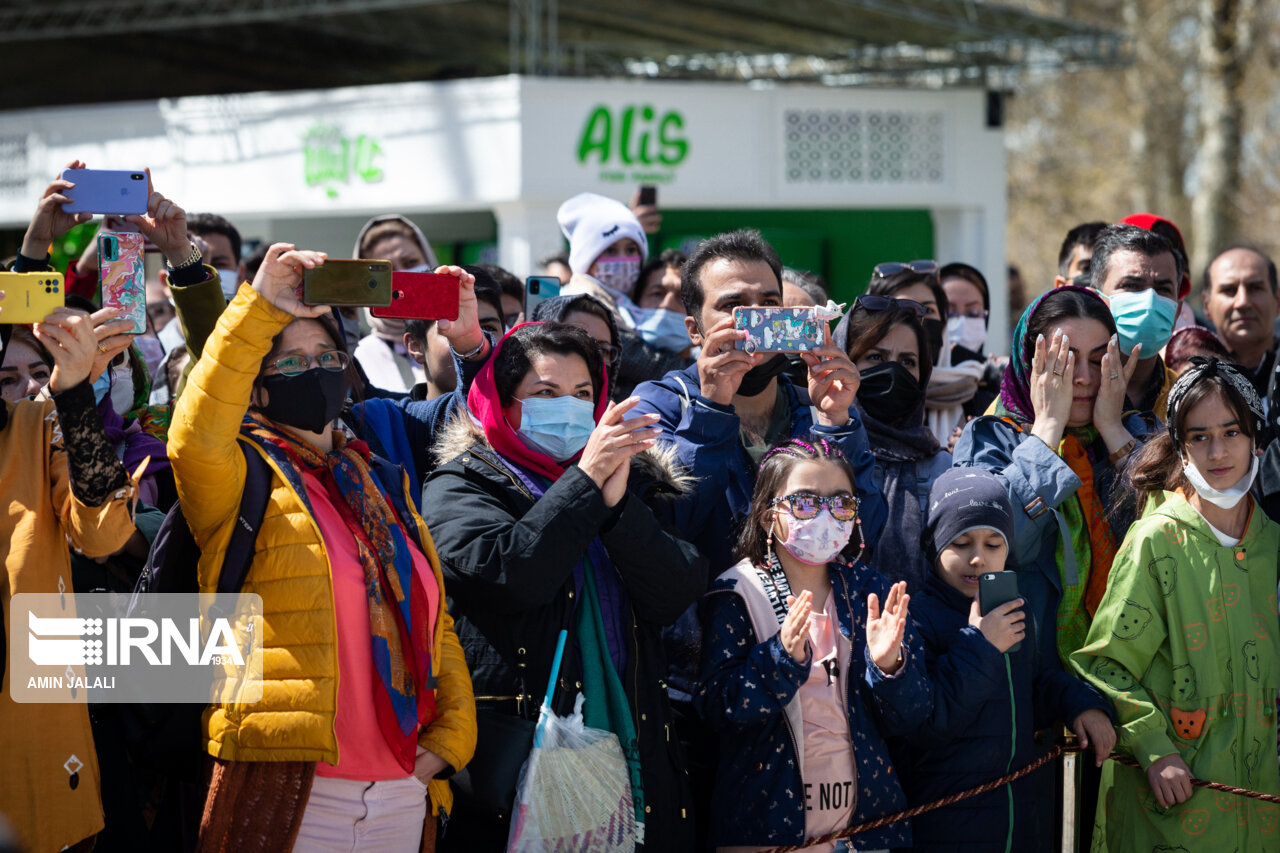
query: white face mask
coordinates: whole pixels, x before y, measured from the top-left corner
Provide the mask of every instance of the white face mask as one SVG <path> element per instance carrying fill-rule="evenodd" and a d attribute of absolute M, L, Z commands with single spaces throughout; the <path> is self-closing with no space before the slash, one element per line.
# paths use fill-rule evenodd
<path fill-rule="evenodd" d="M 110 395 L 113 409 L 122 416 L 132 408 L 135 395 L 132 370 L 127 362 L 122 366 L 110 369 Z"/>
<path fill-rule="evenodd" d="M 1183 469 L 1194 490 L 1201 499 L 1223 509 L 1234 509 L 1250 490 L 1259 469 L 1259 457 L 1251 452 L 1253 459 L 1250 471 L 1233 486 L 1225 490 L 1213 489 L 1192 461 L 1184 461 Z"/>
<path fill-rule="evenodd" d="M 954 316 L 947 319 L 946 333 L 948 341 L 976 353 L 980 351 L 984 344 L 987 336 L 986 318 L 980 317 Z"/>

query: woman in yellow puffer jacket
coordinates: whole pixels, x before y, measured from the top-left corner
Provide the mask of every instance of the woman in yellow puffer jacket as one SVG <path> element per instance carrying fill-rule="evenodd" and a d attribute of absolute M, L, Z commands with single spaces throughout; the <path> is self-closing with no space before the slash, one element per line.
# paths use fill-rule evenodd
<path fill-rule="evenodd" d="M 353 372 L 342 338 L 325 307 L 303 305 L 295 294 L 304 269 L 324 264 L 324 254 L 273 244 L 252 285 L 244 284 L 218 322 L 173 414 L 169 449 L 183 511 L 202 553 L 198 576 L 202 592 L 214 591 L 245 484 L 245 460 L 237 441 L 265 457 L 272 471 L 271 494 L 243 591 L 261 595 L 263 612 L 263 695 L 258 703 L 212 705 L 205 715 L 206 748 L 215 761 L 201 825 L 200 850 L 433 850 L 436 819 L 452 807 L 447 778 L 471 759 L 476 736 L 473 694 L 464 658 L 448 614 L 439 563 L 430 535 L 409 498 L 404 472 L 370 456 L 367 447 L 332 425 L 345 403 Z"/>

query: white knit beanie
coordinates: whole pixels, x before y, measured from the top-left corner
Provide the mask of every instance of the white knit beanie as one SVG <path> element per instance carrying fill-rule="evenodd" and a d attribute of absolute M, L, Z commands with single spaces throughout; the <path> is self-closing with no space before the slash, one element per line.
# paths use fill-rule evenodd
<path fill-rule="evenodd" d="M 644 230 L 631 210 L 618 201 L 593 193 L 585 192 L 577 195 L 564 202 L 558 210 L 557 221 L 570 244 L 569 266 L 573 273 L 587 273 L 590 267 L 606 248 L 621 239 L 630 237 L 640 247 L 642 263 L 648 258 L 648 245 Z"/>

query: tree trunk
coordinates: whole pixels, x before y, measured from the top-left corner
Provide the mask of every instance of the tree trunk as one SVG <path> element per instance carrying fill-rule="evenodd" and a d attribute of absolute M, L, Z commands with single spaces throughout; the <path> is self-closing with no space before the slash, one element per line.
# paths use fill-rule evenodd
<path fill-rule="evenodd" d="M 1202 270 L 1214 252 L 1235 236 L 1238 217 L 1237 203 L 1241 187 L 1242 128 L 1244 116 L 1242 87 L 1247 59 L 1252 46 L 1251 26 L 1256 0 L 1199 0 L 1199 123 L 1202 135 L 1197 167 L 1190 235 L 1193 273 Z"/>

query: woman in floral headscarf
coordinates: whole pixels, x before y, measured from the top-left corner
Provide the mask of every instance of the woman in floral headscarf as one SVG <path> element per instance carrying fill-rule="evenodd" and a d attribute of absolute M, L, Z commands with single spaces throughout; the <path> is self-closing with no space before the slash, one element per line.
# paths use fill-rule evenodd
<path fill-rule="evenodd" d="M 1011 360 L 1002 381 L 995 414 L 969 423 L 954 450 L 955 464 L 987 468 L 1002 480 L 1014 505 L 1015 531 L 1010 558 L 1019 571 L 1018 586 L 1038 624 L 1058 627 L 1040 632 L 1042 655 L 1058 654 L 1065 663 L 1070 654 L 1081 647 L 1105 589 L 1114 553 L 1132 519 L 1132 508 L 1113 506 L 1112 494 L 1130 454 L 1157 425 L 1154 415 L 1123 411 L 1126 383 L 1136 360 L 1122 358 L 1108 305 L 1090 289 L 1068 286 L 1052 290 L 1029 306 L 1015 329 Z"/>

